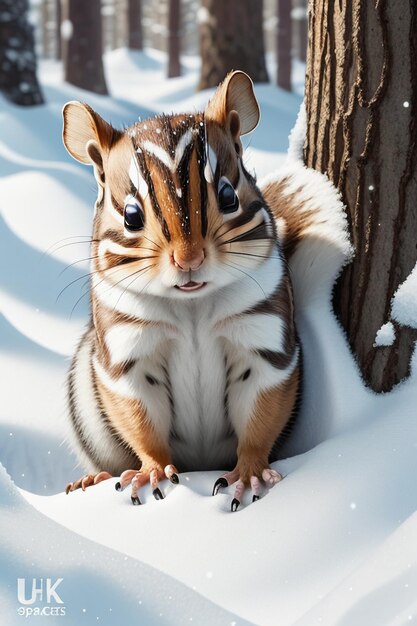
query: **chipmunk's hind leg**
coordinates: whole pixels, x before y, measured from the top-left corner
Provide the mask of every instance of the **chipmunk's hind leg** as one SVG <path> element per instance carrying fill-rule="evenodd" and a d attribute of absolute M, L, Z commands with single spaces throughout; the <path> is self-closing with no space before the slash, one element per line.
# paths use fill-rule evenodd
<path fill-rule="evenodd" d="M 106 471 L 102 471 L 96 474 L 88 474 L 73 482 L 68 483 L 65 489 L 65 493 L 67 494 L 80 488 L 85 491 L 87 487 L 97 484 L 112 477 L 112 475 Z"/>

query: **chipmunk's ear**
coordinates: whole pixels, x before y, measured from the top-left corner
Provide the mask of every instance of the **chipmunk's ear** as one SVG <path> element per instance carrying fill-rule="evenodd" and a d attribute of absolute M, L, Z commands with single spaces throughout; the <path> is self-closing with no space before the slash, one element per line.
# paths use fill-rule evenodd
<path fill-rule="evenodd" d="M 86 104 L 74 101 L 66 104 L 63 109 L 63 141 L 66 148 L 73 158 L 85 164 L 94 164 L 99 172 L 103 173 L 103 158 L 120 132 L 116 130 L 104 120 L 90 107 Z"/>
<path fill-rule="evenodd" d="M 253 82 L 247 74 L 241 71 L 235 71 L 230 73 L 220 85 L 208 105 L 205 112 L 205 117 L 207 121 L 211 120 L 227 127 L 235 141 L 241 136 L 251 132 L 258 124 L 260 117 L 260 111 L 258 103 L 254 93 Z"/>

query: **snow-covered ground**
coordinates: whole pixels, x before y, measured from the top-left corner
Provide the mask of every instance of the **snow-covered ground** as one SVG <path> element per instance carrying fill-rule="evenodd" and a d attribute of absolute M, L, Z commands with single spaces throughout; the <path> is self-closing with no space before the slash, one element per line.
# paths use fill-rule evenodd
<path fill-rule="evenodd" d="M 417 391 L 417 356 L 412 378 L 382 397 L 365 390 L 342 332 L 330 310 L 330 291 L 338 263 L 324 274 L 320 288 L 309 292 L 307 280 L 299 298 L 298 324 L 304 348 L 306 387 L 302 414 L 285 459 L 276 465 L 286 478 L 259 501 L 233 514 L 229 513 L 231 490 L 214 497 L 209 496 L 217 472 L 182 474 L 180 486 L 164 485 L 168 497 L 157 503 L 145 489 L 145 506 L 132 507 L 128 493 L 116 493 L 113 480 L 67 496 L 61 492 L 65 484 L 83 472 L 65 445 L 65 375 L 71 353 L 89 314 L 86 284 L 88 245 L 96 189 L 91 170 L 72 161 L 61 144 L 61 108 L 66 100 L 85 100 L 113 124 L 126 124 L 161 111 L 195 110 L 204 106 L 210 93 L 196 94 L 197 60 L 184 59 L 185 76 L 167 82 L 164 77 L 164 56 L 153 51 L 136 55 L 118 49 L 105 57 L 112 99 L 74 89 L 61 81 L 59 66 L 47 62 L 40 67 L 47 105 L 23 111 L 0 100 L 0 375 L 3 387 L 0 414 L 0 460 L 6 471 L 0 470 L 0 625 L 11 626 L 25 621 L 17 595 L 17 579 L 63 578 L 57 590 L 65 606 L 65 616 L 30 616 L 28 624 L 142 624 L 255 625 L 396 626 L 417 623 Z M 261 125 L 245 142 L 247 164 L 260 178 L 284 164 L 288 140 L 301 100 L 299 95 L 287 94 L 268 84 L 256 88 L 262 111 Z M 417 315 L 407 286 L 407 304 L 410 320 Z M 319 240 L 321 251 L 330 245 L 330 239 Z M 317 193 L 322 193 L 327 183 L 318 182 Z"/>

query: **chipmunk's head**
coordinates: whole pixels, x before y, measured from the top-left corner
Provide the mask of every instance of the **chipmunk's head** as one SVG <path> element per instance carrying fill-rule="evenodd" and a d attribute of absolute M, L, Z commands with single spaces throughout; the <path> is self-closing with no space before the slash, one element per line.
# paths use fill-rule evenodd
<path fill-rule="evenodd" d="M 201 296 L 243 278 L 268 259 L 275 243 L 275 233 L 271 215 L 251 175 L 245 170 L 242 160 L 241 136 L 253 130 L 259 121 L 259 109 L 250 78 L 242 72 L 233 72 L 221 84 L 204 112 L 191 115 L 162 115 L 136 124 L 124 131 L 116 130 L 85 104 L 71 102 L 64 106 L 64 143 L 71 155 L 80 162 L 93 164 L 99 189 L 94 231 L 93 256 L 96 260 L 95 270 L 109 281 L 135 293 L 149 293 L 160 296 L 184 298 Z"/>

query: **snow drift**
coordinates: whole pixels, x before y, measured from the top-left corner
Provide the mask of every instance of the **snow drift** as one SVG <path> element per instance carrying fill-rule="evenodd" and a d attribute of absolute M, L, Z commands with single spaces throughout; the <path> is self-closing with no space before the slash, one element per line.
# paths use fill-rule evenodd
<path fill-rule="evenodd" d="M 2 253 L 0 268 L 1 343 L 0 368 L 3 384 L 0 459 L 7 471 L 0 471 L 1 622 L 11 626 L 23 623 L 16 591 L 17 578 L 63 578 L 59 591 L 66 608 L 66 617 L 48 617 L 49 623 L 116 625 L 120 623 L 260 625 L 401 626 L 417 621 L 417 485 L 414 479 L 417 469 L 417 355 L 414 359 L 412 377 L 388 394 L 377 396 L 366 389 L 329 303 L 334 279 L 351 254 L 342 206 L 335 190 L 324 177 L 303 167 L 297 156 L 303 140 L 301 113 L 286 164 L 284 140 L 295 118 L 301 99 L 265 85 L 257 90 L 264 116 L 247 152 L 248 166 L 265 175 L 279 165 L 283 168 L 272 176 L 290 176 L 307 200 L 320 202 L 325 223 L 314 227 L 308 259 L 301 248 L 292 263 L 296 276 L 297 322 L 303 345 L 305 364 L 305 392 L 300 418 L 283 460 L 274 465 L 286 478 L 259 501 L 232 515 L 229 511 L 231 488 L 213 498 L 209 494 L 217 473 L 183 473 L 180 486 L 163 485 L 168 497 L 158 503 L 145 487 L 143 507 L 131 507 L 129 493 L 115 493 L 113 478 L 85 492 L 57 493 L 82 471 L 62 443 L 65 405 L 63 382 L 74 342 L 85 324 L 88 310 L 85 296 L 71 314 L 88 270 L 86 241 L 90 235 L 94 190 L 93 177 L 69 161 L 60 142 L 60 108 L 67 99 L 87 100 L 105 117 L 121 124 L 163 109 L 200 108 L 210 94 L 192 95 L 196 77 L 194 60 L 187 60 L 186 76 L 172 82 L 163 80 L 162 58 L 154 53 L 133 55 L 118 50 L 106 58 L 110 84 L 119 95 L 119 100 L 79 92 L 62 83 L 54 65 L 43 64 L 41 76 L 49 104 L 24 113 L 2 101 L 0 115 L 0 194 Z M 27 623 L 43 623 L 44 618 L 31 616 Z M 58 292 L 69 286 L 55 303 Z"/>

